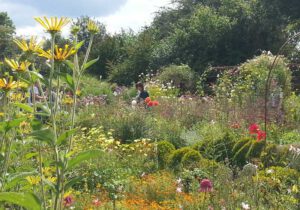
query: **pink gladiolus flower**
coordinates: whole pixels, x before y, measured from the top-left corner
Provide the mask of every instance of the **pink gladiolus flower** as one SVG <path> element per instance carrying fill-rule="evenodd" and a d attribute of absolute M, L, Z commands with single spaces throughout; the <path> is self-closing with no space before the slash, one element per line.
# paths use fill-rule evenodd
<path fill-rule="evenodd" d="M 257 141 L 261 141 L 266 139 L 266 132 L 262 131 L 258 131 L 257 134 Z"/>

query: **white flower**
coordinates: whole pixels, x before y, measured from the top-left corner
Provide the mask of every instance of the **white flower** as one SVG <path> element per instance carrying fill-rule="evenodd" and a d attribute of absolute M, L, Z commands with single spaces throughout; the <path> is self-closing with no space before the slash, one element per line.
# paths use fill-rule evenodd
<path fill-rule="evenodd" d="M 244 202 L 242 202 L 241 206 L 242 204 L 242 209 L 246 210 L 250 210 L 250 205 Z"/>
<path fill-rule="evenodd" d="M 180 177 L 179 180 L 178 178 L 176 182 L 178 183 L 176 184 L 180 184 L 182 181 L 182 180 Z"/>
<path fill-rule="evenodd" d="M 137 105 L 137 101 L 135 100 L 132 101 L 132 106 L 136 106 Z"/>
<path fill-rule="evenodd" d="M 270 174 L 274 173 L 274 170 L 273 169 L 269 169 L 265 172 L 268 174 Z"/>
<path fill-rule="evenodd" d="M 182 191 L 183 190 L 179 187 L 177 187 L 176 190 L 176 192 L 181 193 Z"/>

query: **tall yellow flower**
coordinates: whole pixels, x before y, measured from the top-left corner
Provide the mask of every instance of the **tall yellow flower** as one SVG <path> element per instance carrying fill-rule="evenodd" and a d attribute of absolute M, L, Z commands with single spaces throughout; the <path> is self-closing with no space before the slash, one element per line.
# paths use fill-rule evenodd
<path fill-rule="evenodd" d="M 35 36 L 31 36 L 30 41 L 28 42 L 24 39 L 19 40 L 17 39 L 12 40 L 17 44 L 17 46 L 24 52 L 33 53 L 39 51 L 37 50 L 41 49 L 43 42 L 39 42 L 37 41 L 37 37 Z"/>
<path fill-rule="evenodd" d="M 63 48 L 59 48 L 56 44 L 54 54 L 54 60 L 60 62 L 65 60 L 72 55 L 76 53 L 77 50 L 73 47 L 70 48 L 69 45 L 65 45 L 65 47 Z M 51 50 L 46 51 L 42 50 L 39 51 L 39 56 L 44 57 L 50 60 L 52 59 L 52 55 Z"/>
<path fill-rule="evenodd" d="M 91 20 L 89 20 L 87 26 L 88 31 L 93 34 L 99 33 L 100 30 L 99 27 L 95 21 Z"/>
<path fill-rule="evenodd" d="M 10 90 L 18 88 L 18 84 L 15 80 L 14 82 L 12 77 L 10 77 L 8 81 L 6 78 L 0 78 L 0 90 L 6 91 L 10 91 Z"/>
<path fill-rule="evenodd" d="M 27 176 L 26 179 L 31 185 L 36 185 L 40 183 L 41 179 L 40 177 L 36 176 Z"/>
<path fill-rule="evenodd" d="M 70 19 L 65 17 L 57 18 L 59 17 L 52 17 L 48 18 L 46 17 L 40 18 L 42 17 L 36 17 L 35 20 L 43 26 L 46 31 L 52 34 L 54 34 L 61 31 L 63 27 L 67 25 L 70 21 Z"/>
<path fill-rule="evenodd" d="M 19 72 L 23 72 L 27 70 L 28 70 L 28 69 L 31 64 L 30 62 L 26 61 L 19 62 L 12 59 L 9 59 L 5 58 L 6 65 L 7 64 L 8 64 L 12 70 Z"/>

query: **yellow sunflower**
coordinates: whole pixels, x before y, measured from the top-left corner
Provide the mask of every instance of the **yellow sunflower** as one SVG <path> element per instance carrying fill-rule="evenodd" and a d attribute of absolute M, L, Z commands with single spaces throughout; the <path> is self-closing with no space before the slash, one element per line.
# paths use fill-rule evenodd
<path fill-rule="evenodd" d="M 59 48 L 56 44 L 54 54 L 54 60 L 60 62 L 65 60 L 72 55 L 76 53 L 77 50 L 73 47 L 70 48 L 69 45 L 65 45 L 65 47 L 63 48 Z M 50 60 L 52 59 L 52 55 L 51 50 L 46 51 L 42 50 L 39 50 L 39 55 L 40 57 L 44 57 Z"/>
<path fill-rule="evenodd" d="M 24 39 L 20 39 L 22 40 L 15 39 L 13 40 L 17 45 L 23 52 L 27 52 L 32 53 L 36 52 L 40 49 L 41 49 L 43 42 L 39 42 L 37 41 L 37 37 L 35 36 L 31 36 L 30 41 L 28 42 Z"/>
<path fill-rule="evenodd" d="M 93 34 L 99 33 L 100 30 L 99 27 L 95 21 L 89 20 L 87 26 L 88 31 Z"/>
<path fill-rule="evenodd" d="M 46 31 L 52 34 L 54 34 L 61 31 L 63 27 L 67 25 L 70 21 L 70 19 L 65 17 L 57 18 L 59 17 L 49 17 L 51 18 L 43 17 L 36 17 L 35 20 L 43 26 Z"/>
<path fill-rule="evenodd" d="M 13 78 L 11 76 L 8 81 L 6 78 L 0 78 L 0 89 L 6 91 L 10 91 L 10 90 L 18 88 L 18 82 L 14 81 L 13 82 Z"/>
<path fill-rule="evenodd" d="M 19 62 L 12 59 L 9 59 L 5 58 L 5 60 L 6 64 L 10 66 L 11 69 L 16 71 L 19 72 L 23 72 L 27 70 L 28 70 L 28 69 L 31 64 L 30 62 L 26 61 Z"/>

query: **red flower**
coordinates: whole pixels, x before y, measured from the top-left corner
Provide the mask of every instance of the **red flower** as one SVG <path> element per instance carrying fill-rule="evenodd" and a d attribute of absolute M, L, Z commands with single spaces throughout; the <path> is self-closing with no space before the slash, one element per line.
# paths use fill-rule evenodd
<path fill-rule="evenodd" d="M 151 101 L 147 103 L 148 108 L 149 107 L 152 107 L 154 105 L 153 101 Z"/>
<path fill-rule="evenodd" d="M 259 130 L 257 133 L 257 141 L 265 140 L 266 138 L 266 132 L 262 131 Z"/>
<path fill-rule="evenodd" d="M 148 97 L 145 99 L 145 103 L 147 103 L 151 102 L 151 98 L 149 97 Z"/>
<path fill-rule="evenodd" d="M 159 104 L 159 102 L 157 101 L 153 101 L 153 106 L 158 106 Z"/>
<path fill-rule="evenodd" d="M 259 131 L 259 126 L 256 124 L 252 124 L 249 126 L 249 130 L 250 134 L 257 134 Z"/>
<path fill-rule="evenodd" d="M 213 187 L 212 185 L 213 185 L 211 181 L 208 179 L 203 179 L 200 184 L 200 188 L 199 191 L 202 192 L 211 192 Z"/>

